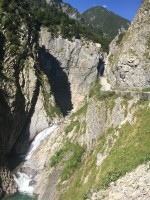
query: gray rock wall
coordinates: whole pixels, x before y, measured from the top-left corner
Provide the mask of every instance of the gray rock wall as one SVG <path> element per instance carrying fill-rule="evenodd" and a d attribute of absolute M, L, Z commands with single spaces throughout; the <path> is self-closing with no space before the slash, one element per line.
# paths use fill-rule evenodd
<path fill-rule="evenodd" d="M 85 97 L 88 93 L 92 83 L 96 80 L 97 72 L 97 67 L 102 53 L 100 44 L 95 44 L 91 42 L 75 39 L 72 40 L 74 41 L 69 41 L 68 39 L 64 39 L 60 37 L 56 38 L 52 38 L 51 34 L 48 32 L 46 28 L 42 28 L 41 31 L 41 35 L 40 44 L 41 48 L 43 46 L 49 55 L 53 56 L 57 61 L 59 65 L 59 72 L 61 68 L 65 74 L 66 74 L 68 78 L 68 82 L 70 83 L 71 98 L 73 106 L 75 109 L 82 104 L 83 101 Z M 50 70 L 57 66 L 55 66 L 49 63 L 48 63 L 43 66 L 45 67 L 48 72 L 46 73 L 50 73 Z"/>
<path fill-rule="evenodd" d="M 114 129 L 119 126 L 123 124 L 127 121 L 132 122 L 132 114 L 130 111 L 131 106 L 137 101 L 132 99 L 130 100 L 125 100 L 121 94 L 119 98 L 117 96 L 113 99 L 102 101 L 90 100 L 89 103 L 87 110 L 86 117 L 86 131 L 84 135 L 81 135 L 78 140 L 81 145 L 86 145 L 88 150 L 94 149 L 100 136 L 102 136 L 109 128 Z"/>
<path fill-rule="evenodd" d="M 150 28 L 149 24 L 150 18 L 150 2 L 149 0 L 145 0 L 142 6 L 138 12 L 128 31 L 127 31 L 117 49 L 115 47 L 115 50 L 113 46 L 117 44 L 113 42 L 111 45 L 110 53 L 108 59 L 107 66 L 106 64 L 107 73 L 112 85 L 112 87 L 116 88 L 139 89 L 146 88 L 150 86 L 150 60 L 149 62 L 150 54 L 149 40 L 150 36 Z"/>
<path fill-rule="evenodd" d="M 74 19 L 78 21 L 83 22 L 83 19 L 81 15 L 77 10 L 78 9 L 73 8 L 70 4 L 66 3 L 62 3 L 64 2 L 61 0 L 46 0 L 46 3 L 52 8 L 57 9 L 65 13 L 70 17 L 68 18 Z"/>
<path fill-rule="evenodd" d="M 150 174 L 149 163 L 141 165 L 132 172 L 128 173 L 123 177 L 119 179 L 115 182 L 112 182 L 108 188 L 109 189 L 98 191 L 100 192 L 93 192 L 90 198 L 90 200 L 96 200 L 103 199 L 105 200 L 110 199 L 117 200 L 122 199 L 126 200 L 130 199 L 137 200 L 145 199 L 146 200 L 150 198 L 150 186 L 149 188 L 150 182 Z"/>

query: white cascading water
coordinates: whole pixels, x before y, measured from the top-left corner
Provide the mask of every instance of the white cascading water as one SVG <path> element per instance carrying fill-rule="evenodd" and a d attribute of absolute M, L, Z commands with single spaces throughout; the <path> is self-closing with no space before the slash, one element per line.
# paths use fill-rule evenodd
<path fill-rule="evenodd" d="M 19 192 L 22 193 L 27 194 L 31 196 L 33 195 L 34 188 L 31 186 L 30 185 L 31 178 L 27 175 L 23 173 L 19 172 L 17 172 L 17 176 L 15 175 L 14 174 L 14 179 L 18 187 Z"/>
<path fill-rule="evenodd" d="M 22 193 L 27 194 L 31 196 L 33 195 L 34 189 L 31 185 L 30 187 L 30 183 L 32 180 L 29 176 L 24 173 L 20 172 L 17 172 L 17 175 L 18 176 L 14 175 L 14 179 L 18 187 L 19 192 Z M 25 158 L 25 160 L 29 160 L 37 148 L 38 148 L 42 141 L 46 139 L 58 126 L 55 123 L 54 125 L 44 130 L 37 135 L 31 144 L 31 145 L 27 154 Z"/>
<path fill-rule="evenodd" d="M 33 154 L 34 151 L 36 150 L 43 140 L 45 140 L 57 127 L 57 126 L 55 123 L 54 125 L 44 130 L 37 135 L 31 144 L 31 145 L 28 152 L 26 158 L 24 159 L 29 160 Z"/>

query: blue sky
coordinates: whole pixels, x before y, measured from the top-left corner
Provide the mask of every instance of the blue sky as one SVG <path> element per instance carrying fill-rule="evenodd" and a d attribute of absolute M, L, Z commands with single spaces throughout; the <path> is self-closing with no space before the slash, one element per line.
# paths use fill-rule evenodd
<path fill-rule="evenodd" d="M 97 5 L 106 7 L 109 10 L 123 17 L 132 21 L 135 15 L 141 4 L 141 1 L 143 0 L 63 0 L 64 3 L 68 3 L 72 5 L 73 7 L 77 8 L 79 12 L 82 12 L 94 6 L 98 6 Z"/>

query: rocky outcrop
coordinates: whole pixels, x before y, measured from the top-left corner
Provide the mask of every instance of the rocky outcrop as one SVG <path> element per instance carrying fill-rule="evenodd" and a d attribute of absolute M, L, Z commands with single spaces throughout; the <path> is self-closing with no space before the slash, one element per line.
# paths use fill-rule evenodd
<path fill-rule="evenodd" d="M 13 194 L 17 192 L 17 187 L 13 177 L 13 175 L 9 170 L 5 168 L 1 168 L 0 171 L 0 197 L 4 195 L 9 195 Z"/>
<path fill-rule="evenodd" d="M 134 20 L 131 25 L 131 26 L 124 36 L 117 49 L 114 52 L 114 48 L 111 48 L 106 67 L 107 71 L 107 74 L 111 82 L 112 86 L 112 87 L 117 88 L 136 89 L 140 89 L 147 88 L 150 86 L 150 64 L 149 60 L 150 56 L 149 39 L 150 35 L 150 28 L 149 24 L 150 18 L 150 14 L 149 10 L 150 6 L 150 2 L 149 0 L 145 0 L 142 6 L 138 12 Z M 113 46 L 115 45 L 110 45 Z"/>
<path fill-rule="evenodd" d="M 111 127 L 115 129 L 115 128 L 124 123 L 128 120 L 128 121 L 132 122 L 132 117 L 129 111 L 130 108 L 135 101 L 132 100 L 128 102 L 129 104 L 128 110 L 125 109 L 127 109 L 123 102 L 124 102 L 124 99 L 122 98 L 117 98 L 117 96 L 114 100 L 106 101 L 107 102 L 99 101 L 94 101 L 90 102 L 87 110 L 86 119 L 86 125 L 87 123 L 86 130 L 86 134 L 82 136 L 84 139 L 86 145 L 90 150 L 95 148 L 95 146 L 97 143 L 99 137 L 103 135 L 106 130 Z M 128 113 L 128 117 L 127 117 L 125 113 Z M 106 105 L 107 103 L 107 107 Z"/>
<path fill-rule="evenodd" d="M 46 3 L 52 8 L 56 9 L 65 13 L 70 17 L 68 18 L 74 19 L 80 22 L 83 22 L 83 19 L 81 15 L 77 10 L 78 9 L 73 8 L 70 4 L 66 3 L 65 2 L 64 4 L 62 0 L 46 0 Z"/>
<path fill-rule="evenodd" d="M 92 83 L 96 80 L 97 74 L 97 68 L 99 64 L 100 59 L 102 59 L 102 53 L 100 44 L 95 44 L 91 42 L 83 40 L 74 39 L 70 42 L 68 39 L 64 39 L 60 37 L 56 38 L 53 38 L 46 28 L 42 28 L 40 33 L 41 37 L 40 42 L 40 46 L 43 47 L 41 53 L 41 61 L 44 68 L 50 79 L 52 79 L 49 75 L 53 73 L 53 79 L 56 79 L 51 82 L 61 82 L 55 90 L 59 90 L 59 95 L 61 95 L 58 101 L 64 100 L 63 105 L 65 105 L 66 98 L 71 98 L 71 102 L 75 109 L 82 104 L 85 97 L 88 93 Z M 65 85 L 69 83 L 68 90 L 68 96 L 67 91 L 65 92 L 65 88 L 61 80 L 61 76 L 63 80 L 66 75 L 67 79 Z M 63 85 L 62 92 L 60 90 Z M 64 97 L 64 93 L 66 97 Z M 57 96 L 56 99 L 57 102 Z"/>
<path fill-rule="evenodd" d="M 150 163 L 145 164 L 141 165 L 132 172 L 131 172 L 127 174 L 123 177 L 119 179 L 115 182 L 112 182 L 110 186 L 106 190 L 102 190 L 99 192 L 92 192 L 92 194 L 91 198 L 87 198 L 90 200 L 97 200 L 101 199 L 106 200 L 110 199 L 117 200 L 123 199 L 124 200 L 132 199 L 135 200 L 142 200 L 142 199 L 146 200 L 150 198 Z"/>
<path fill-rule="evenodd" d="M 61 8 L 60 3 L 62 3 L 62 0 L 46 0 L 47 5 L 51 7 L 51 8 L 58 9 L 60 10 Z"/>
<path fill-rule="evenodd" d="M 55 4 L 53 3 L 62 3 L 62 0 L 46 0 L 47 4 L 51 3 Z"/>
<path fill-rule="evenodd" d="M 77 9 L 73 8 L 70 4 L 65 3 L 61 3 L 61 7 L 62 11 L 68 15 L 71 19 L 74 19 L 78 21 L 83 23 L 84 21 L 81 14 L 79 13 Z"/>

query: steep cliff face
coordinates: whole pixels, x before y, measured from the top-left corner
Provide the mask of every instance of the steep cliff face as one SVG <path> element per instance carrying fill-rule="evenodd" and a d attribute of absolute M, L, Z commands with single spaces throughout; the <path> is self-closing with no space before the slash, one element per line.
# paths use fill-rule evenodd
<path fill-rule="evenodd" d="M 41 56 L 41 62 L 45 71 L 53 83 L 55 92 L 57 93 L 55 96 L 56 101 L 59 101 L 59 104 L 63 104 L 65 107 L 65 101 L 68 107 L 70 101 L 70 110 L 71 108 L 71 102 L 75 109 L 82 104 L 85 97 L 88 93 L 91 85 L 96 79 L 98 71 L 97 70 L 98 66 L 103 54 L 101 49 L 101 45 L 89 41 L 74 39 L 70 42 L 68 39 L 64 39 L 60 37 L 56 38 L 53 38 L 46 28 L 41 28 L 40 36 Z M 66 75 L 66 82 L 64 79 Z M 68 110 L 69 112 L 69 107 Z"/>
<path fill-rule="evenodd" d="M 21 5 L 21 1 L 16 2 L 12 1 L 9 5 L 2 1 L 1 4 L 1 13 L 2 20 L 0 26 L 1 50 L 0 59 L 1 63 L 0 70 L 0 91 L 1 95 L 0 104 L 0 113 L 1 133 L 0 135 L 2 143 L 0 150 L 0 155 L 4 156 L 9 153 L 14 145 L 13 152 L 24 153 L 28 147 L 30 142 L 35 136 L 38 133 L 49 126 L 52 121 L 57 121 L 62 112 L 64 116 L 74 107 L 75 108 L 83 103 L 83 101 L 90 88 L 91 83 L 96 79 L 97 69 L 101 55 L 101 45 L 90 42 L 74 39 L 71 41 L 59 37 L 54 39 L 46 28 L 41 28 L 40 37 L 40 48 L 39 45 L 39 29 L 37 21 L 30 12 L 29 4 L 23 2 Z M 14 18 L 13 25 L 10 25 L 11 18 Z M 29 10 L 26 12 L 26 7 Z M 60 1 L 56 3 L 62 3 Z M 14 15 L 14 9 L 16 10 Z"/>
<path fill-rule="evenodd" d="M 38 50 L 39 52 L 38 43 L 38 28 L 35 21 L 33 16 L 29 15 L 30 9 L 28 12 L 24 12 L 28 4 L 20 1 L 16 2 L 12 1 L 10 4 L 6 4 L 3 0 L 0 5 L 1 7 L 1 12 L 0 14 L 2 19 L 0 24 L 1 46 L 0 60 L 1 58 L 0 69 L 0 124 L 1 128 L 0 133 L 1 147 L 0 149 L 1 161 L 3 161 L 3 157 L 8 154 L 21 133 L 25 132 L 26 136 L 26 140 L 24 141 L 24 145 L 27 146 L 29 145 L 29 141 L 33 139 L 36 134 L 44 128 L 48 126 L 50 121 L 48 115 L 46 111 L 46 105 L 43 93 L 47 94 L 49 100 L 51 97 L 50 93 L 50 89 L 44 85 L 49 85 L 48 81 L 46 77 L 42 71 L 40 67 L 38 56 Z M 14 19 L 12 26 L 11 24 L 12 18 Z M 42 118 L 43 124 L 40 123 Z M 35 26 L 31 26 L 32 23 Z M 54 102 L 53 100 L 50 102 Z"/>
<path fill-rule="evenodd" d="M 106 65 L 107 75 L 108 75 L 112 85 L 112 87 L 117 88 L 137 89 L 141 89 L 148 88 L 150 85 L 150 48 L 149 44 L 150 32 L 149 20 L 150 22 L 150 2 L 149 0 L 145 0 L 142 6 L 138 12 L 134 20 L 131 25 L 131 26 L 124 36 L 118 47 L 115 52 L 113 49 L 114 48 L 110 49 L 110 54 L 109 54 L 107 66 Z M 119 38 L 117 41 L 119 42 Z M 111 45 L 112 47 L 115 45 Z"/>
<path fill-rule="evenodd" d="M 83 22 L 84 21 L 81 14 L 76 10 L 78 9 L 73 8 L 70 4 L 64 3 L 62 3 L 61 6 L 63 12 L 67 14 L 68 14 L 68 16 L 72 19 L 74 19 L 80 22 Z"/>

